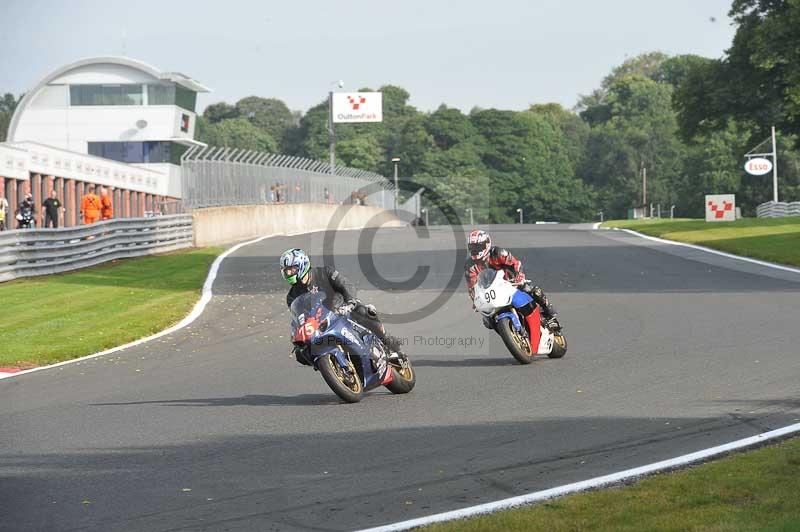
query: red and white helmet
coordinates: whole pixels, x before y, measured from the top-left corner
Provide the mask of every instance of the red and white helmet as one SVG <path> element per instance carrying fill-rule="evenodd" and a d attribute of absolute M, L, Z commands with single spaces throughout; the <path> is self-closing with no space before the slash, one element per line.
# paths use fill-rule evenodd
<path fill-rule="evenodd" d="M 467 239 L 467 245 L 470 255 L 473 260 L 483 260 L 487 258 L 492 245 L 490 235 L 482 230 L 472 230 Z"/>

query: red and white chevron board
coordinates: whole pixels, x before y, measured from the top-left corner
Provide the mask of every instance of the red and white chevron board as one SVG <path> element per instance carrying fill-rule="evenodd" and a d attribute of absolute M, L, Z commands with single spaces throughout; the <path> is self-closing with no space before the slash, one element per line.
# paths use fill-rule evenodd
<path fill-rule="evenodd" d="M 718 194 L 716 195 L 705 195 L 706 213 L 706 222 L 723 221 L 736 221 L 735 195 L 731 194 Z"/>

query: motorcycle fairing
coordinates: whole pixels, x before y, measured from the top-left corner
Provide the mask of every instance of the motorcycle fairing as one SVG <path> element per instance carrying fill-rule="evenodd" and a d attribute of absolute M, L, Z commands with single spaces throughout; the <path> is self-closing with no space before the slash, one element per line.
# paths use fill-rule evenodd
<path fill-rule="evenodd" d="M 519 309 L 532 302 L 533 298 L 528 294 L 520 290 L 516 290 L 516 291 L 512 297 L 511 303 L 515 308 Z"/>
<path fill-rule="evenodd" d="M 522 330 L 522 325 L 518 315 L 516 312 L 509 311 L 505 311 L 495 316 L 495 321 L 499 323 L 502 319 L 510 319 L 514 327 L 518 332 Z"/>
<path fill-rule="evenodd" d="M 365 334 L 366 329 L 342 315 L 337 314 L 324 307 L 325 292 L 314 293 L 305 294 L 297 298 L 289 308 L 292 315 L 292 337 L 294 341 L 308 346 L 315 366 L 320 357 L 331 354 L 343 370 L 349 367 L 348 354 L 361 375 L 363 385 L 365 390 L 390 382 L 393 376 L 388 363 L 385 351 L 378 346 L 373 350 L 374 343 L 379 341 L 373 333 Z M 376 370 L 371 364 L 375 359 Z"/>

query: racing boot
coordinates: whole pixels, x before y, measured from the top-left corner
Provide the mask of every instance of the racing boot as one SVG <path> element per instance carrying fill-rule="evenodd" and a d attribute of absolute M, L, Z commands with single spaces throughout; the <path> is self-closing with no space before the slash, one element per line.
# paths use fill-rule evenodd
<path fill-rule="evenodd" d="M 388 358 L 390 362 L 398 363 L 402 360 L 406 360 L 406 356 L 402 350 L 402 341 L 398 338 L 389 334 L 385 334 L 382 340 L 389 350 Z"/>
<path fill-rule="evenodd" d="M 524 289 L 534 300 L 541 309 L 541 322 L 542 326 L 552 331 L 556 332 L 561 330 L 561 326 L 557 318 L 557 313 L 555 307 L 540 287 L 532 285 L 531 283 L 526 283 Z"/>

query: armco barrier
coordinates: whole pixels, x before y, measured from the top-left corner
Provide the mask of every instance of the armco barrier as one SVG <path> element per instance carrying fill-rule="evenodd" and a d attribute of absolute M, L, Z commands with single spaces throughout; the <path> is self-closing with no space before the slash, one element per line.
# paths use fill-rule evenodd
<path fill-rule="evenodd" d="M 789 203 L 781 202 L 766 202 L 757 206 L 757 217 L 762 218 L 773 218 L 793 216 L 800 216 L 800 202 L 793 202 Z"/>
<path fill-rule="evenodd" d="M 245 240 L 267 235 L 280 235 L 318 231 L 329 229 L 356 229 L 385 226 L 400 227 L 407 225 L 391 212 L 372 206 L 347 206 L 307 203 L 301 204 L 267 205 L 247 205 L 204 208 L 193 210 L 195 247 L 225 244 Z"/>
<path fill-rule="evenodd" d="M 149 218 L 114 219 L 84 226 L 54 229 L 17 230 L 0 232 L 0 282 L 22 277 L 58 273 L 95 265 L 111 260 L 171 251 L 192 246 L 193 240 L 192 215 L 172 215 Z"/>

